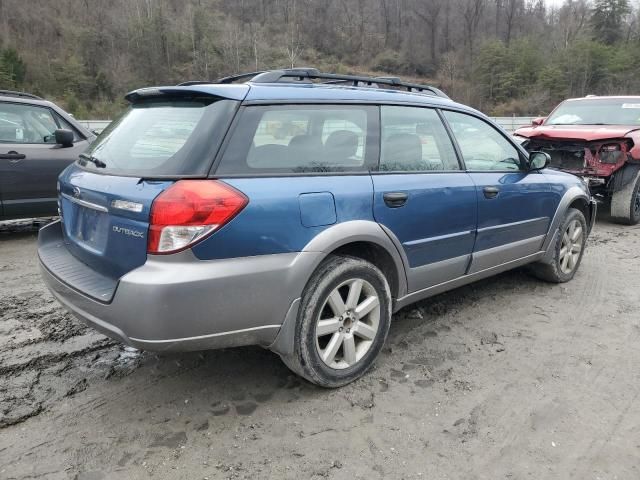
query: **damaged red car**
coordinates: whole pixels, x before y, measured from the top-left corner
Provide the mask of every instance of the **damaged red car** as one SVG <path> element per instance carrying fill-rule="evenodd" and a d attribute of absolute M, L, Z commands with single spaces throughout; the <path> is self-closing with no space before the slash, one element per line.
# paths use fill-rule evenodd
<path fill-rule="evenodd" d="M 590 96 L 583 98 L 565 100 L 549 116 L 535 119 L 531 126 L 518 129 L 514 134 L 528 151 L 544 151 L 552 157 L 550 166 L 580 176 L 588 183 L 593 194 L 604 203 L 609 204 L 612 219 L 620 223 L 632 225 L 640 223 L 640 96 L 613 97 L 609 96 Z"/>

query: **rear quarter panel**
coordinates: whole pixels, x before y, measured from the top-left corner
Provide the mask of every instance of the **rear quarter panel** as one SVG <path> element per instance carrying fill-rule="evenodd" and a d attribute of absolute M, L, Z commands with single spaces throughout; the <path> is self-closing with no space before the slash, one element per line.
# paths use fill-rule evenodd
<path fill-rule="evenodd" d="M 336 224 L 352 220 L 373 220 L 373 193 L 371 177 L 367 174 L 362 175 L 291 177 L 226 178 L 222 180 L 245 194 L 249 199 L 249 203 L 239 215 L 212 236 L 193 247 L 193 251 L 197 258 L 205 260 L 273 254 L 302 251 L 305 246 L 322 231 Z M 332 206 L 336 215 L 331 214 Z M 334 205 L 330 204 L 332 198 Z"/>

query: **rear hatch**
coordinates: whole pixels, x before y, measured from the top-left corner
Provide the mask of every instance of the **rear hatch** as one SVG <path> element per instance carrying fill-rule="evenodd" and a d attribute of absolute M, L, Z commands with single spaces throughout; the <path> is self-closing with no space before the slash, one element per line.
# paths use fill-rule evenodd
<path fill-rule="evenodd" d="M 85 171 L 74 165 L 65 171 L 60 178 L 60 205 L 64 237 L 68 248 L 75 257 L 104 275 L 114 279 L 143 264 L 147 256 L 147 236 L 150 209 L 154 198 L 173 182 L 167 181 L 148 181 L 141 178 L 108 176 Z"/>
<path fill-rule="evenodd" d="M 187 178 L 205 178 L 208 174 L 211 164 L 241 100 L 247 93 L 248 87 L 241 85 L 228 86 L 176 87 L 138 90 L 126 96 L 133 104 L 120 118 L 109 125 L 81 158 L 62 173 L 59 179 L 59 198 L 65 244 L 73 256 L 100 274 L 116 279 L 146 262 L 150 212 L 154 199 L 177 180 Z"/>

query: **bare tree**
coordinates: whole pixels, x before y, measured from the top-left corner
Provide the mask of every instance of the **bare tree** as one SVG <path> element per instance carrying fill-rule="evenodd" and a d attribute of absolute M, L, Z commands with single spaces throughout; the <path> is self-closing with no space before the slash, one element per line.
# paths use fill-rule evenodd
<path fill-rule="evenodd" d="M 505 25 L 506 29 L 505 34 L 505 42 L 508 46 L 511 41 L 514 24 L 515 19 L 521 15 L 523 6 L 523 0 L 506 0 L 505 9 Z"/>
<path fill-rule="evenodd" d="M 430 34 L 430 52 L 431 62 L 435 65 L 437 62 L 437 30 L 440 23 L 440 15 L 443 5 L 443 0 L 425 0 L 423 1 L 419 1 L 413 5 L 413 13 L 428 26 Z"/>
<path fill-rule="evenodd" d="M 477 38 L 478 28 L 483 15 L 486 4 L 486 0 L 462 0 L 462 12 L 465 30 L 464 33 L 464 41 L 468 54 L 469 65 L 472 64 L 474 57 L 474 48 Z"/>
<path fill-rule="evenodd" d="M 286 14 L 285 17 L 287 21 L 287 34 L 285 50 L 291 68 L 294 68 L 297 60 L 302 52 L 303 48 L 300 38 L 300 32 L 296 14 L 297 0 L 286 0 L 287 7 L 285 10 Z"/>
<path fill-rule="evenodd" d="M 562 47 L 567 48 L 585 29 L 588 23 L 590 10 L 588 0 L 567 0 L 559 10 L 558 15 L 558 26 L 562 34 Z"/>

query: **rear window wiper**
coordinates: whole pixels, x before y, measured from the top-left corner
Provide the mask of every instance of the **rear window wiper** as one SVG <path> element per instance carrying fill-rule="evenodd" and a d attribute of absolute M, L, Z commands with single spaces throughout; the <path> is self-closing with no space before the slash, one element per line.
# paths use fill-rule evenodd
<path fill-rule="evenodd" d="M 80 153 L 79 157 L 84 160 L 92 163 L 98 168 L 104 168 L 107 166 L 104 162 L 93 156 L 84 153 Z"/>

